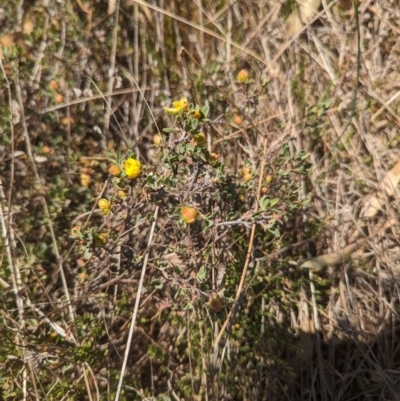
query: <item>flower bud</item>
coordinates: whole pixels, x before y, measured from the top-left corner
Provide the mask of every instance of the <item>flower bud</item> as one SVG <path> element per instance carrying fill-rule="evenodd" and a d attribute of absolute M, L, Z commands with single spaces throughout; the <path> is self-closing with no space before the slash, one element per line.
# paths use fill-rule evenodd
<path fill-rule="evenodd" d="M 160 146 L 162 141 L 162 137 L 160 135 L 156 134 L 153 137 L 153 141 L 154 145 L 159 146 Z"/>
<path fill-rule="evenodd" d="M 212 164 L 213 163 L 219 160 L 220 156 L 220 154 L 216 152 L 211 152 L 209 156 L 209 160 Z"/>
<path fill-rule="evenodd" d="M 64 100 L 64 98 L 62 94 L 58 93 L 57 93 L 54 98 L 56 103 L 59 104 L 63 102 Z"/>
<path fill-rule="evenodd" d="M 128 197 L 128 193 L 126 191 L 122 190 L 118 190 L 117 192 L 117 196 L 123 200 L 127 198 Z"/>
<path fill-rule="evenodd" d="M 249 76 L 249 72 L 248 70 L 243 68 L 243 69 L 240 70 L 237 76 L 237 80 L 241 83 L 245 83 L 248 80 Z"/>
<path fill-rule="evenodd" d="M 109 238 L 108 234 L 104 233 L 99 233 L 94 239 L 94 244 L 97 246 L 103 246 L 107 244 Z"/>
<path fill-rule="evenodd" d="M 79 238 L 81 234 L 81 227 L 79 226 L 75 226 L 71 229 L 70 233 L 71 237 L 75 238 Z"/>
<path fill-rule="evenodd" d="M 194 118 L 199 119 L 201 116 L 201 112 L 198 110 L 194 110 L 193 115 Z"/>
<path fill-rule="evenodd" d="M 121 168 L 117 165 L 113 164 L 115 165 L 111 165 L 108 170 L 110 174 L 116 177 L 120 176 L 121 172 Z"/>
<path fill-rule="evenodd" d="M 242 168 L 242 174 L 245 175 L 251 173 L 251 169 L 248 167 L 246 166 Z"/>
<path fill-rule="evenodd" d="M 194 208 L 186 206 L 181 208 L 181 215 L 184 220 L 187 224 L 191 224 L 194 223 L 197 218 L 198 214 L 198 211 Z"/>
<path fill-rule="evenodd" d="M 217 313 L 221 311 L 223 307 L 223 303 L 221 298 L 219 297 L 214 297 L 210 299 L 208 304 L 211 312 Z"/>
<path fill-rule="evenodd" d="M 239 115 L 234 115 L 233 120 L 234 123 L 238 125 L 241 125 L 243 121 L 243 118 Z"/>
<path fill-rule="evenodd" d="M 102 199 L 99 199 L 98 204 L 99 207 L 102 215 L 108 215 L 111 211 L 112 207 L 111 202 L 104 198 L 100 198 Z"/>
<path fill-rule="evenodd" d="M 203 147 L 206 146 L 207 140 L 206 135 L 203 133 L 201 132 L 195 135 L 194 136 L 194 140 L 197 146 Z"/>
<path fill-rule="evenodd" d="M 52 90 L 57 90 L 59 86 L 57 81 L 53 80 L 51 82 L 50 80 L 49 87 Z"/>
<path fill-rule="evenodd" d="M 85 173 L 81 173 L 80 176 L 80 180 L 81 186 L 88 188 L 89 186 L 91 182 L 91 177 L 90 175 Z"/>
<path fill-rule="evenodd" d="M 251 181 L 253 177 L 251 173 L 248 173 L 244 175 L 245 182 L 246 181 Z"/>

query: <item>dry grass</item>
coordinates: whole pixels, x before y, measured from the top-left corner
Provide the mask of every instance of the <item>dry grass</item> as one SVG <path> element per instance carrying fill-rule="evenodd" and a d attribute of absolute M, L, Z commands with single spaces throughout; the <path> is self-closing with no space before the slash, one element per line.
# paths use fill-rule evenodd
<path fill-rule="evenodd" d="M 259 1 L 236 2 L 120 0 L 111 16 L 102 1 L 43 4 L 43 0 L 28 4 L 11 1 L 0 10 L 0 43 L 4 45 L 0 73 L 0 148 L 1 284 L 1 384 L 4 399 L 105 399 L 119 399 L 268 400 L 396 400 L 400 391 L 398 298 L 399 260 L 398 136 L 399 108 L 400 7 L 396 1 L 323 1 L 318 10 L 293 28 L 285 23 L 299 15 L 293 2 Z M 261 166 L 275 178 L 280 174 L 277 162 L 285 148 L 291 157 L 303 150 L 312 166 L 307 176 L 292 173 L 302 162 L 288 158 L 283 166 L 290 166 L 294 195 L 284 199 L 288 220 L 280 226 L 281 238 L 268 237 L 258 224 L 247 223 L 242 227 L 222 224 L 211 229 L 185 227 L 175 222 L 178 208 L 190 200 L 198 204 L 206 216 L 216 204 L 217 189 L 209 178 L 183 178 L 172 192 L 159 194 L 156 214 L 150 193 L 139 193 L 106 219 L 95 210 L 96 200 L 113 192 L 107 166 L 132 150 L 154 175 L 162 170 L 159 149 L 152 144 L 153 135 L 172 123 L 162 108 L 183 95 L 211 107 L 207 149 L 221 153 L 226 176 L 239 183 L 246 198 L 234 217 L 228 201 L 217 212 L 227 220 L 246 222 L 246 212 L 254 213 L 264 177 Z M 111 245 L 95 251 L 91 259 L 85 260 L 69 234 L 76 225 L 111 232 Z M 223 312 L 212 313 L 206 303 L 225 288 Z M 240 172 L 244 164 L 260 177 L 260 185 L 240 182 Z M 235 76 L 242 67 L 250 72 L 251 83 L 239 86 Z M 285 197 L 283 185 L 270 186 L 276 196 Z M 207 273 L 201 281 L 197 275 L 204 265 Z"/>

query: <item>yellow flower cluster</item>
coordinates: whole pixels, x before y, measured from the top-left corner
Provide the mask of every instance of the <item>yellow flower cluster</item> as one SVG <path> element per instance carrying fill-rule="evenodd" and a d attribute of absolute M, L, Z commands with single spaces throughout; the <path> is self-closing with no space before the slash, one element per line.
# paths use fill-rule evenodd
<path fill-rule="evenodd" d="M 176 115 L 178 114 L 182 111 L 186 111 L 188 108 L 188 101 L 186 97 L 182 97 L 180 100 L 176 101 L 173 102 L 173 106 L 172 108 L 166 107 L 164 107 L 164 110 L 169 114 Z"/>

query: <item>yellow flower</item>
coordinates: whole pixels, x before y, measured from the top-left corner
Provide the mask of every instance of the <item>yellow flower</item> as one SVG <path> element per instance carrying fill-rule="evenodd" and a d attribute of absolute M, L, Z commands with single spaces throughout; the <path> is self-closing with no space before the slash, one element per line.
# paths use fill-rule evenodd
<path fill-rule="evenodd" d="M 98 205 L 99 207 L 102 215 L 108 215 L 111 211 L 112 206 L 110 202 L 106 199 L 105 198 L 101 198 L 100 200 L 99 198 Z"/>
<path fill-rule="evenodd" d="M 141 164 L 138 160 L 131 158 L 130 158 L 125 161 L 124 165 L 124 169 L 126 174 L 130 179 L 134 179 L 138 177 L 140 175 L 141 171 Z"/>
<path fill-rule="evenodd" d="M 173 102 L 173 106 L 172 108 L 166 107 L 164 107 L 164 110 L 168 113 L 174 115 L 180 114 L 178 113 L 181 111 L 186 111 L 188 107 L 188 101 L 186 97 L 182 97 L 180 100 L 176 101 Z"/>

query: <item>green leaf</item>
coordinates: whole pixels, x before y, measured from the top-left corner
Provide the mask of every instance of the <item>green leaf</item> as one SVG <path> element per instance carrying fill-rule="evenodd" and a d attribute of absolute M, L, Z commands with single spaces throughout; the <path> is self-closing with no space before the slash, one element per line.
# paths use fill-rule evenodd
<path fill-rule="evenodd" d="M 155 183 L 155 179 L 153 175 L 149 174 L 148 176 L 147 174 L 146 180 L 149 184 L 153 184 Z"/>
<path fill-rule="evenodd" d="M 278 203 L 279 203 L 280 199 L 279 198 L 275 198 L 270 201 L 270 205 L 271 209 L 273 207 Z"/>
<path fill-rule="evenodd" d="M 278 172 L 279 175 L 282 176 L 288 176 L 290 172 L 289 170 L 284 170 L 280 169 Z"/>
<path fill-rule="evenodd" d="M 205 118 L 209 117 L 208 116 L 210 111 L 210 107 L 208 106 L 204 106 L 201 110 L 201 111 Z"/>
<path fill-rule="evenodd" d="M 280 232 L 278 228 L 275 228 L 275 229 L 271 231 L 274 235 L 276 239 L 277 238 L 280 238 Z"/>
<path fill-rule="evenodd" d="M 166 133 L 173 133 L 177 132 L 177 130 L 173 128 L 163 128 L 162 131 Z"/>
<path fill-rule="evenodd" d="M 154 221 L 154 217 L 153 213 L 149 212 L 147 214 L 146 212 L 145 219 L 149 222 L 150 222 Z"/>
<path fill-rule="evenodd" d="M 200 282 L 204 281 L 204 280 L 206 277 L 206 270 L 203 265 L 202 267 L 201 265 L 201 267 L 196 276 L 196 280 Z"/>
<path fill-rule="evenodd" d="M 191 131 L 191 120 L 189 119 L 185 121 L 184 124 L 184 129 L 186 132 Z"/>
<path fill-rule="evenodd" d="M 157 280 L 152 280 L 151 283 L 152 286 L 157 289 L 162 289 L 164 285 L 161 281 Z"/>
<path fill-rule="evenodd" d="M 197 119 L 193 118 L 191 122 L 192 130 L 196 130 L 199 124 L 199 121 Z"/>
<path fill-rule="evenodd" d="M 87 248 L 84 253 L 83 258 L 87 260 L 89 260 L 92 256 L 92 252 L 88 249 L 90 248 Z"/>
<path fill-rule="evenodd" d="M 268 198 L 269 197 L 264 196 L 260 199 L 259 203 L 261 210 L 266 210 L 269 206 L 269 202 L 270 202 Z"/>

